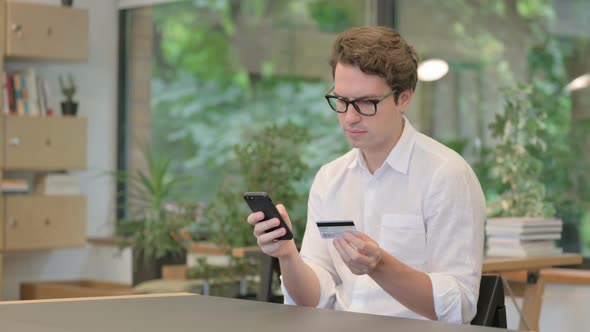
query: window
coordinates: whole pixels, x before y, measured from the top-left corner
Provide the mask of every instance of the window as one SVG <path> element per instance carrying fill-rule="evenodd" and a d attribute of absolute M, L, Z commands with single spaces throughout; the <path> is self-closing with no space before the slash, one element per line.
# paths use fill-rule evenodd
<path fill-rule="evenodd" d="M 127 37 L 124 73 L 128 75 L 128 92 L 124 99 L 127 106 L 122 115 L 123 124 L 122 135 L 127 144 L 121 144 L 121 168 L 145 168 L 142 151 L 147 145 L 156 154 L 170 156 L 172 174 L 188 175 L 197 180 L 184 188 L 184 196 L 200 202 L 209 202 L 231 172 L 227 167 L 235 156 L 234 149 L 271 124 L 291 123 L 308 129 L 314 142 L 306 148 L 303 158 L 310 168 L 305 181 L 297 187 L 301 194 L 306 194 L 314 174 L 322 164 L 338 156 L 348 149 L 339 128 L 337 119 L 323 98 L 331 83 L 331 70 L 328 63 L 331 44 L 337 33 L 349 27 L 375 23 L 375 1 L 340 0 L 276 1 L 245 0 L 241 1 L 180 1 L 124 10 L 122 14 L 122 36 Z"/>
<path fill-rule="evenodd" d="M 556 204 L 558 214 L 565 222 L 562 244 L 566 250 L 590 255 L 590 185 L 584 170 L 589 158 L 590 122 L 588 87 L 564 93 L 566 84 L 589 72 L 590 3 L 582 0 L 553 1 L 459 1 L 434 3 L 424 0 L 373 1 L 337 0 L 274 1 L 270 0 L 218 1 L 195 0 L 170 2 L 123 11 L 122 36 L 126 36 L 127 63 L 124 69 L 129 83 L 122 132 L 126 140 L 121 155 L 131 168 L 141 165 L 139 147 L 148 142 L 154 151 L 171 156 L 173 173 L 195 176 L 200 180 L 186 191 L 186 195 L 204 203 L 210 201 L 227 173 L 227 165 L 233 156 L 233 148 L 269 124 L 290 122 L 308 127 L 314 139 L 303 155 L 310 168 L 307 185 L 319 166 L 347 150 L 334 116 L 323 98 L 332 81 L 328 64 L 329 46 L 336 34 L 348 27 L 379 23 L 393 24 L 418 51 L 422 59 L 439 58 L 447 60 L 449 73 L 438 81 L 419 83 L 408 117 L 416 127 L 460 152 L 477 171 L 488 200 L 497 195 L 503 186 L 491 172 L 487 152 L 495 143 L 488 127 L 497 112 L 503 109 L 501 87 L 520 81 L 537 83 L 534 104 L 548 110 L 546 139 L 551 143 L 545 152 L 537 152 L 543 161 L 542 179 L 549 199 Z M 309 186 L 302 184 L 301 191 L 306 192 Z"/>

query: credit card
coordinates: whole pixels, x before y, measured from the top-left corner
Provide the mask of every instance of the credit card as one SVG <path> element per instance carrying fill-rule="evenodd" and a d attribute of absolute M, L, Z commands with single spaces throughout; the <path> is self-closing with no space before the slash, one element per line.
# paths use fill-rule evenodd
<path fill-rule="evenodd" d="M 348 231 L 358 236 L 353 220 L 335 220 L 333 221 L 317 221 L 316 223 L 320 232 L 320 234 L 323 239 L 333 239 L 342 236 L 345 231 Z"/>

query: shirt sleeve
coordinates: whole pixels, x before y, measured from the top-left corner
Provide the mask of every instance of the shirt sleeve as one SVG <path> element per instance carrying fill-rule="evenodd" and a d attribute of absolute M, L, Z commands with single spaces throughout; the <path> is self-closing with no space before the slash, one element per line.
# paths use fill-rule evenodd
<path fill-rule="evenodd" d="M 301 248 L 300 254 L 305 263 L 315 272 L 320 284 L 320 298 L 317 308 L 332 308 L 334 304 L 336 283 L 338 279 L 327 245 L 331 241 L 323 241 L 320 236 L 319 232 L 315 223 L 316 220 L 321 220 L 321 216 L 317 207 L 321 206 L 322 170 L 320 169 L 311 187 L 308 202 L 308 207 L 307 222 Z M 281 276 L 281 287 L 284 297 L 284 304 L 296 304 L 291 297 L 283 282 Z"/>
<path fill-rule="evenodd" d="M 464 162 L 448 161 L 436 171 L 425 201 L 425 209 L 424 213 L 427 231 L 426 235 L 428 262 L 428 274 L 432 283 L 435 312 L 439 320 L 451 323 L 469 323 L 476 314 L 483 255 L 483 239 L 485 215 L 485 199 L 478 180 L 470 167 Z"/>

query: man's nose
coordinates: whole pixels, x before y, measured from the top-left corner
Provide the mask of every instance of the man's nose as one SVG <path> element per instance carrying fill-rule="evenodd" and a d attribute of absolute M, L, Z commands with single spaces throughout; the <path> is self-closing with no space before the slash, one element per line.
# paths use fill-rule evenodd
<path fill-rule="evenodd" d="M 347 123 L 355 123 L 360 121 L 361 120 L 361 116 L 356 110 L 352 104 L 350 104 L 346 113 L 344 113 L 345 121 Z"/>

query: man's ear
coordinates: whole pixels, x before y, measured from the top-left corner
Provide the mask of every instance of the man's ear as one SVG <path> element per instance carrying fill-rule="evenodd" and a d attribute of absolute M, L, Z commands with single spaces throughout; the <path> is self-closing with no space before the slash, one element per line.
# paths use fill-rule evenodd
<path fill-rule="evenodd" d="M 402 113 L 403 115 L 409 106 L 412 99 L 414 93 L 412 89 L 407 89 L 400 94 L 398 98 L 398 102 L 397 105 Z"/>

